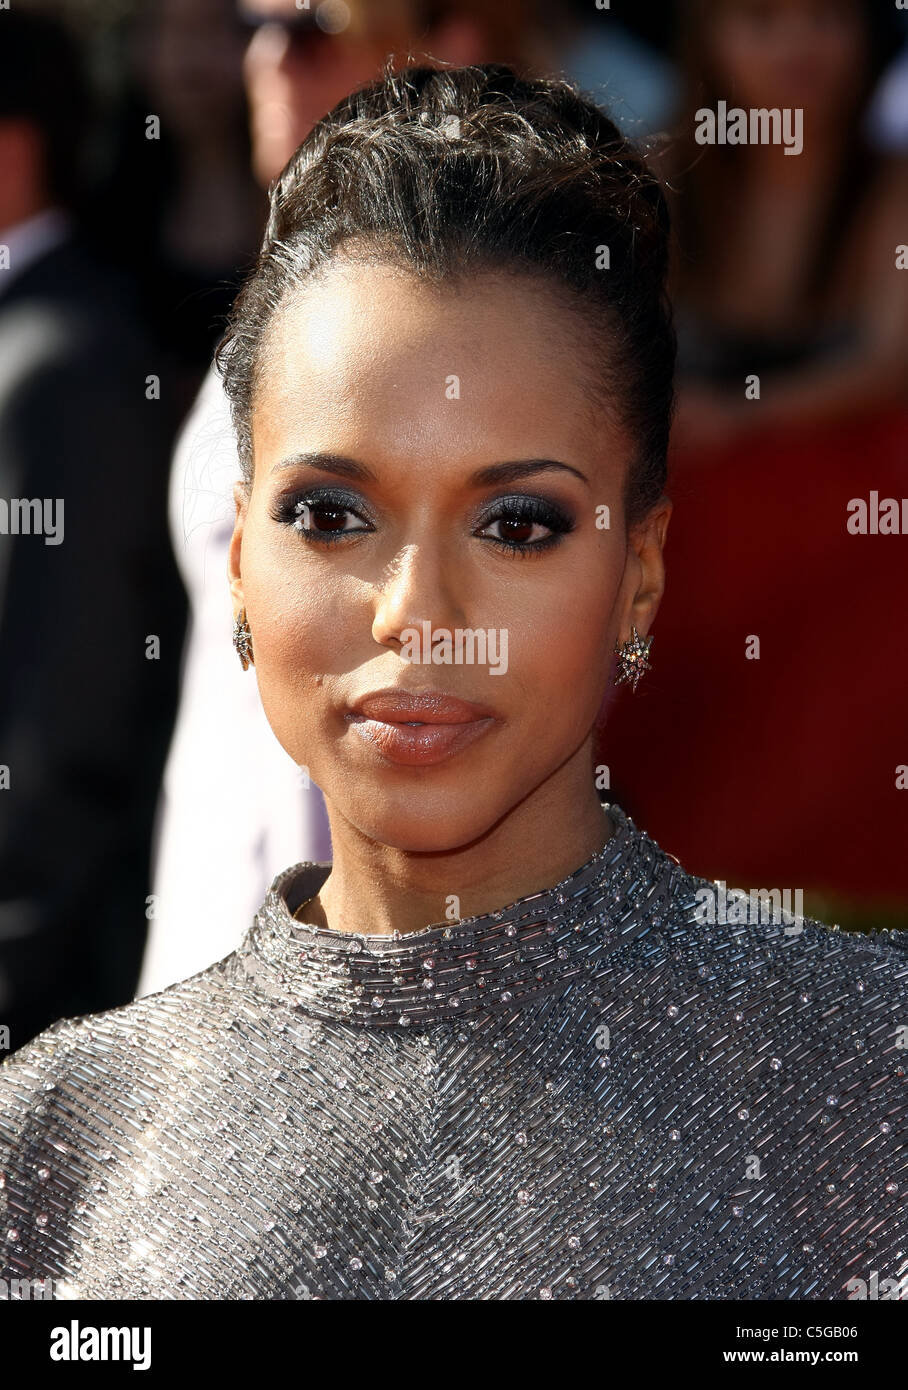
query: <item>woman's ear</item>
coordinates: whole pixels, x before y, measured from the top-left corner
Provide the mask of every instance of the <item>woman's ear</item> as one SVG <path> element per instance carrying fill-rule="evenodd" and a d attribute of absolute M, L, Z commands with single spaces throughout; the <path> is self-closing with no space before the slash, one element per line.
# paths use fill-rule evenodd
<path fill-rule="evenodd" d="M 636 580 L 628 611 L 625 618 L 627 633 L 622 632 L 621 637 L 629 635 L 631 627 L 636 627 L 642 637 L 647 634 L 656 616 L 665 586 L 665 573 L 663 553 L 667 531 L 672 511 L 672 502 L 664 495 L 640 522 L 631 527 L 628 536 L 628 546 L 636 560 Z"/>
<path fill-rule="evenodd" d="M 234 486 L 234 497 L 236 512 L 234 527 L 228 551 L 228 567 L 229 587 L 235 611 L 245 607 L 241 574 L 241 557 L 243 533 L 249 498 L 249 490 L 245 482 L 239 481 Z"/>

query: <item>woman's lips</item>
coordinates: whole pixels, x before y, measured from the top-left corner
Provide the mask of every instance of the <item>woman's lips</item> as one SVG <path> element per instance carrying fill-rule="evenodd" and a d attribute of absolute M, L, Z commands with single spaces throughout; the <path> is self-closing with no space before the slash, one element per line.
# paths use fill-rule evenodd
<path fill-rule="evenodd" d="M 486 733 L 496 723 L 493 717 L 476 718 L 453 723 L 404 722 L 373 718 L 354 712 L 346 716 L 352 729 L 363 739 L 391 761 L 410 766 L 434 764 L 454 755 Z"/>
<path fill-rule="evenodd" d="M 345 717 L 357 735 L 389 760 L 402 765 L 413 766 L 435 764 L 454 755 L 480 738 L 498 721 L 489 706 L 468 701 L 441 690 L 409 691 L 403 688 L 389 687 L 360 696 L 353 702 Z"/>

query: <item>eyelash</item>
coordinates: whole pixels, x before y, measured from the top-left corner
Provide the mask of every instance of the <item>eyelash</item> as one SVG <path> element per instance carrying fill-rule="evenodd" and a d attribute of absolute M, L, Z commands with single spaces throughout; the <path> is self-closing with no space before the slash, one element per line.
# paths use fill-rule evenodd
<path fill-rule="evenodd" d="M 537 523 L 548 528 L 552 534 L 534 542 L 508 541 L 495 536 L 481 537 L 515 557 L 527 558 L 558 545 L 564 536 L 574 530 L 575 522 L 559 508 L 547 500 L 531 495 L 497 498 L 479 529 L 484 529 L 498 522 Z M 331 489 L 292 494 L 277 500 L 272 512 L 273 520 L 290 525 L 309 543 L 328 546 L 339 543 L 344 537 L 366 534 L 368 528 L 362 527 L 332 532 L 321 532 L 301 524 L 301 511 L 306 506 L 312 511 L 349 512 L 363 520 L 369 520 L 357 509 L 361 504 L 354 495 Z"/>

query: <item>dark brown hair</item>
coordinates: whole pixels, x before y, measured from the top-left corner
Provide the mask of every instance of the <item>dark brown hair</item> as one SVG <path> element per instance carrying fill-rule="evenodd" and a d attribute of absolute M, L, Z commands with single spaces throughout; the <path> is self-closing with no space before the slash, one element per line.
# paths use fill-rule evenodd
<path fill-rule="evenodd" d="M 251 480 L 251 413 L 264 332 L 286 295 L 344 247 L 362 243 L 428 279 L 450 279 L 481 270 L 523 271 L 561 287 L 590 333 L 577 341 L 577 355 L 589 357 L 598 398 L 613 408 L 638 445 L 624 496 L 629 523 L 641 518 L 663 492 L 672 407 L 675 340 L 665 286 L 668 255 L 668 212 L 659 183 L 638 152 L 599 108 L 564 81 L 521 77 L 507 65 L 484 65 L 444 69 L 422 66 L 391 72 L 344 99 L 312 129 L 270 191 L 270 215 L 257 265 L 238 297 L 217 357 L 232 407 L 244 478 Z M 607 246 L 609 268 L 596 268 Z"/>

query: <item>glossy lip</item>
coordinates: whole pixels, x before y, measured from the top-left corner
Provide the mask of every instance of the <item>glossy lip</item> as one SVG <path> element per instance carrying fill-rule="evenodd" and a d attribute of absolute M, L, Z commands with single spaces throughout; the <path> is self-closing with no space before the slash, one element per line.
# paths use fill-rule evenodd
<path fill-rule="evenodd" d="M 391 688 L 358 697 L 345 715 L 352 729 L 371 746 L 391 761 L 407 766 L 422 766 L 441 762 L 474 742 L 495 725 L 497 719 L 487 706 L 463 700 L 446 692 L 434 690 L 415 692 Z"/>
<path fill-rule="evenodd" d="M 356 699 L 350 706 L 350 710 L 369 719 L 392 723 L 461 724 L 494 716 L 490 707 L 465 700 L 440 690 L 411 691 L 392 687 L 368 693 Z"/>

